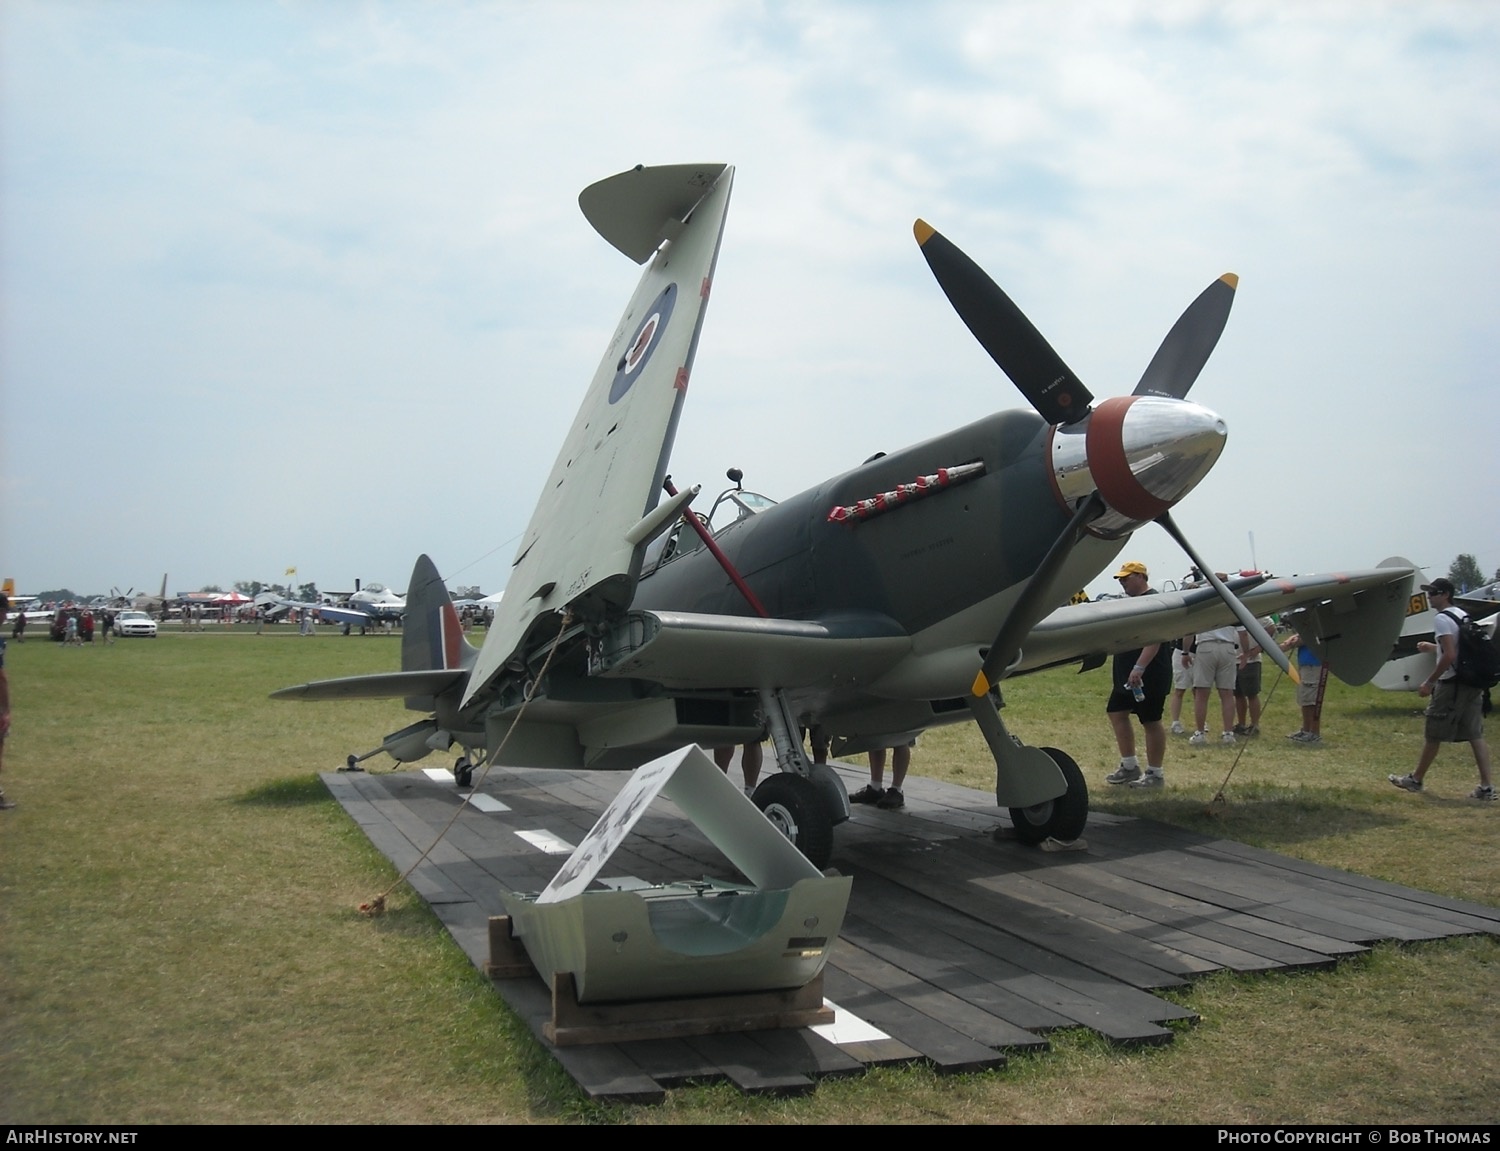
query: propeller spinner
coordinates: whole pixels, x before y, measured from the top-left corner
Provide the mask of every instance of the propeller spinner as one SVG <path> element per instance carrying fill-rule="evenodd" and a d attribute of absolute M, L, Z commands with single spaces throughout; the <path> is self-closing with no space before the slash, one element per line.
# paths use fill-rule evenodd
<path fill-rule="evenodd" d="M 1220 455 L 1227 431 L 1217 414 L 1184 399 L 1206 363 L 1226 324 L 1239 279 L 1232 272 L 1218 278 L 1189 306 L 1167 334 L 1131 396 L 1111 398 L 1093 408 L 1093 396 L 1018 307 L 973 260 L 920 218 L 913 231 L 933 274 L 971 333 L 1053 430 L 1049 453 L 1057 495 L 1073 514 L 1003 621 L 971 689 L 976 696 L 984 695 L 1014 661 L 1026 636 L 1057 601 L 1056 583 L 1074 546 L 1088 533 L 1117 537 L 1153 520 L 1160 522 L 1201 570 L 1209 572 L 1169 515 L 1170 508 L 1202 479 Z M 1259 645 L 1285 670 L 1287 659 L 1244 605 L 1218 580 L 1209 581 Z"/>

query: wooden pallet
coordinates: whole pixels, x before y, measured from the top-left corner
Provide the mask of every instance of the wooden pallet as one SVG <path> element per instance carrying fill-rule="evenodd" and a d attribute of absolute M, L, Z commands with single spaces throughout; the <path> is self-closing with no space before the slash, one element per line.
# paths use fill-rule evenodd
<path fill-rule="evenodd" d="M 726 1077 L 745 1092 L 806 1092 L 822 1077 L 857 1073 L 874 1064 L 921 1059 L 950 1073 L 1002 1066 L 1009 1051 L 1045 1048 L 1051 1029 L 1084 1026 L 1118 1044 L 1168 1043 L 1172 1024 L 1194 1014 L 1153 994 L 1223 969 L 1241 972 L 1327 967 L 1382 940 L 1418 940 L 1477 933 L 1500 935 L 1500 909 L 1432 895 L 1143 820 L 1095 813 L 1085 834 L 1087 851 L 1048 854 L 1015 842 L 989 794 L 910 776 L 902 811 L 861 808 L 835 834 L 833 866 L 854 877 L 848 916 L 823 978 L 823 994 L 838 1007 L 841 1024 L 855 1018 L 878 1030 L 835 1042 L 808 1028 L 557 1045 L 555 992 L 536 977 L 499 979 L 495 986 L 592 1099 L 652 1102 L 678 1083 Z M 410 880 L 481 968 L 490 960 L 492 916 L 504 915 L 500 890 L 540 891 L 566 856 L 545 854 L 518 832 L 537 832 L 578 844 L 624 780 L 618 774 L 509 769 L 491 774 L 483 789 L 510 809 L 486 814 L 470 807 Z M 421 855 L 462 800 L 453 783 L 406 772 L 384 775 L 326 773 L 329 789 L 381 851 L 403 870 Z M 662 800 L 645 815 L 605 870 L 655 883 L 703 878 L 741 879 L 700 832 Z M 864 770 L 842 767 L 852 791 L 864 782 Z"/>

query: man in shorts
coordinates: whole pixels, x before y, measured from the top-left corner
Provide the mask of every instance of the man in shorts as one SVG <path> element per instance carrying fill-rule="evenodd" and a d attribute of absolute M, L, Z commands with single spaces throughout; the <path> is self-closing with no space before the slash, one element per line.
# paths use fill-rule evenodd
<path fill-rule="evenodd" d="M 1455 587 L 1448 579 L 1440 578 L 1422 586 L 1437 614 L 1434 623 L 1437 659 L 1433 672 L 1418 688 L 1419 696 L 1432 698 L 1426 711 L 1425 740 L 1416 769 L 1406 776 L 1388 775 L 1389 782 L 1405 791 L 1422 792 L 1425 776 L 1444 743 L 1468 742 L 1474 755 L 1481 783 L 1468 797 L 1491 802 L 1496 798 L 1490 771 L 1489 753 L 1483 730 L 1482 689 L 1457 682 L 1458 624 L 1467 616 L 1452 604 Z"/>
<path fill-rule="evenodd" d="M 1182 663 L 1185 650 L 1180 640 L 1174 640 L 1171 644 L 1171 657 L 1172 687 L 1170 695 L 1170 704 L 1171 724 L 1169 730 L 1172 735 L 1188 735 L 1187 730 L 1181 722 L 1181 716 L 1184 698 L 1187 692 L 1192 686 L 1192 671 Z"/>
<path fill-rule="evenodd" d="M 1262 673 L 1261 650 L 1255 639 L 1242 627 L 1238 632 L 1238 642 L 1243 661 L 1238 671 L 1234 688 L 1236 720 L 1233 731 L 1236 736 L 1258 736 L 1261 711 L 1260 695 L 1262 684 Z M 1259 621 L 1269 634 L 1274 628 L 1274 623 L 1267 617 L 1262 617 Z"/>
<path fill-rule="evenodd" d="M 1321 711 L 1326 673 L 1321 661 L 1311 647 L 1301 641 L 1300 633 L 1294 633 L 1279 644 L 1283 652 L 1290 653 L 1295 649 L 1298 679 L 1296 697 L 1301 717 L 1300 729 L 1286 736 L 1292 742 L 1310 746 L 1321 746 Z"/>
<path fill-rule="evenodd" d="M 1185 642 L 1184 667 L 1191 669 L 1193 675 L 1195 730 L 1189 738 L 1190 745 L 1205 745 L 1208 741 L 1206 729 L 1209 694 L 1215 688 L 1220 696 L 1222 727 L 1221 742 L 1231 746 L 1237 741 L 1234 732 L 1235 715 L 1233 690 L 1242 658 L 1238 642 L 1238 628 L 1232 624 L 1224 627 L 1200 633 Z"/>
<path fill-rule="evenodd" d="M 1108 784 L 1127 784 L 1140 789 L 1164 786 L 1163 762 L 1166 745 L 1166 733 L 1162 723 L 1164 704 L 1172 682 L 1171 648 L 1165 642 L 1115 655 L 1112 667 L 1112 688 L 1106 708 L 1121 757 L 1118 768 L 1105 778 Z M 1115 575 L 1127 597 L 1155 594 L 1149 586 L 1147 567 L 1142 563 L 1132 561 L 1124 564 Z M 1145 737 L 1147 766 L 1143 774 L 1137 757 L 1135 736 L 1131 721 L 1132 714 L 1139 720 Z"/>

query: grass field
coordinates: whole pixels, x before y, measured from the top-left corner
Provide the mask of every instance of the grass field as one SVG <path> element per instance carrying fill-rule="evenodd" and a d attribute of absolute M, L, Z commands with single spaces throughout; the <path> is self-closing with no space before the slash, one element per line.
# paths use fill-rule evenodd
<path fill-rule="evenodd" d="M 384 918 L 365 920 L 353 908 L 389 883 L 391 871 L 323 790 L 315 775 L 413 718 L 396 704 L 304 705 L 268 702 L 270 689 L 308 679 L 392 668 L 396 640 L 213 630 L 79 650 L 33 641 L 8 649 L 15 719 L 2 783 L 22 807 L 0 816 L 0 1120 L 13 1122 L 514 1121 L 675 1122 L 1495 1122 L 1500 1106 L 1500 941 L 1486 938 L 1380 950 L 1329 973 L 1203 980 L 1183 997 L 1203 1018 L 1167 1048 L 1122 1052 L 1076 1032 L 1052 1036 L 1053 1050 L 991 1074 L 942 1079 L 913 1067 L 824 1084 L 807 1099 L 750 1099 L 723 1085 L 676 1090 L 661 1108 L 593 1107 L 508 1012 L 415 896 L 401 889 Z M 1384 777 L 1413 765 L 1421 734 L 1413 698 L 1331 685 L 1321 750 L 1294 747 L 1280 737 L 1297 725 L 1289 684 L 1272 694 L 1263 738 L 1245 749 L 1223 803 L 1210 804 L 1235 753 L 1171 745 L 1164 793 L 1123 793 L 1100 782 L 1115 758 L 1102 711 L 1106 674 L 1056 671 L 1008 684 L 1008 722 L 1029 741 L 1066 747 L 1086 770 L 1099 809 L 1148 815 L 1339 867 L 1490 904 L 1500 902 L 1500 809 L 1461 799 L 1476 782 L 1467 747 L 1446 748 L 1421 797 L 1395 791 Z M 967 726 L 924 736 L 913 770 L 986 788 L 988 754 Z"/>

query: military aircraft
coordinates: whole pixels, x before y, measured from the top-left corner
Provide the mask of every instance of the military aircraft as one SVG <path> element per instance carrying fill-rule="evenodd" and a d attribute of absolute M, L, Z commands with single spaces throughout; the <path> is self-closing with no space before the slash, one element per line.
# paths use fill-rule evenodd
<path fill-rule="evenodd" d="M 667 458 L 688 388 L 732 188 L 733 168 L 717 164 L 637 168 L 591 185 L 578 198 L 585 217 L 611 245 L 647 268 L 612 338 L 540 497 L 482 650 L 466 643 L 435 565 L 423 555 L 411 575 L 401 672 L 299 685 L 273 694 L 286 699 L 398 698 L 427 717 L 387 737 L 379 748 L 403 763 L 460 744 L 455 776 L 466 786 L 477 764 L 627 769 L 689 742 L 718 747 L 771 736 L 780 772 L 762 781 L 753 800 L 819 867 L 828 860 L 834 826 L 850 815 L 839 775 L 803 754 L 802 728 L 822 728 L 839 754 L 902 744 L 932 725 L 976 719 L 996 763 L 996 795 L 1027 842 L 1078 836 L 1089 805 L 1083 773 L 1063 751 L 1024 746 L 1001 721 L 1004 677 L 1239 620 L 1273 657 L 1284 658 L 1254 617 L 1301 608 L 1299 628 L 1340 677 L 1363 683 L 1386 658 L 1406 607 L 1411 571 L 1394 569 L 1287 580 L 1252 580 L 1112 602 L 1061 606 L 1112 562 L 1137 527 L 1160 522 L 1200 570 L 1210 573 L 1169 515 L 1213 465 L 1227 436 L 1222 418 L 1184 397 L 1218 341 L 1238 282 L 1231 274 L 1213 281 L 1171 329 L 1132 395 L 1094 399 L 1012 301 L 959 249 L 920 220 L 914 234 L 933 273 L 968 327 L 1030 404 L 877 458 L 775 506 L 734 494 L 711 527 L 690 507 L 699 488 L 675 489 Z"/>
<path fill-rule="evenodd" d="M 364 628 L 384 623 L 400 623 L 406 611 L 406 596 L 391 591 L 378 583 L 372 583 L 351 593 L 329 593 L 328 598 L 315 603 L 287 598 L 272 592 L 262 592 L 253 599 L 256 606 L 269 619 L 275 619 L 291 610 L 316 612 L 322 622 Z"/>
<path fill-rule="evenodd" d="M 363 628 L 386 622 L 399 623 L 406 612 L 406 597 L 391 591 L 378 583 L 371 583 L 335 603 L 314 605 L 325 622 L 341 623 Z"/>
<path fill-rule="evenodd" d="M 159 611 L 167 601 L 167 574 L 164 573 L 160 592 L 154 595 L 146 592 L 134 594 L 133 586 L 122 593 L 117 588 L 112 588 L 105 604 L 97 606 L 107 606 L 118 610 L 124 608 L 144 611 L 149 613 Z"/>

